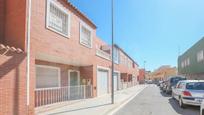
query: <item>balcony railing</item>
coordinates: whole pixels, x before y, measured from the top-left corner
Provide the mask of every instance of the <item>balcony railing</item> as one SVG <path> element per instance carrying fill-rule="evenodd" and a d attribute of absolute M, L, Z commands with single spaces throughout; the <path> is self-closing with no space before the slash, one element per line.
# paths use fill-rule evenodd
<path fill-rule="evenodd" d="M 35 107 L 39 107 L 42 106 L 56 103 L 63 102 L 71 100 L 85 99 L 90 98 L 93 96 L 92 91 L 92 85 L 81 85 L 79 86 L 69 86 L 57 88 L 53 88 L 37 89 L 35 91 Z"/>
<path fill-rule="evenodd" d="M 96 49 L 96 55 L 105 59 L 110 60 L 111 60 L 111 55 L 104 51 L 99 49 Z"/>

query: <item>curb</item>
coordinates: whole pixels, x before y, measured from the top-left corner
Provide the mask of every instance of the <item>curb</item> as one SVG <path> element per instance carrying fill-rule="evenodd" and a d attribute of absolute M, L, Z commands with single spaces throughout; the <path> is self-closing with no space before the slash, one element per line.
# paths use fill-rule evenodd
<path fill-rule="evenodd" d="M 119 103 L 109 111 L 107 112 L 105 112 L 107 113 L 103 115 L 113 115 L 114 114 L 123 107 L 127 104 L 139 94 L 146 88 L 148 87 L 146 85 L 142 88 L 138 90 L 140 91 L 136 92 L 137 93 L 131 96 L 129 97 L 131 98 L 127 98 L 129 99 L 124 101 L 120 103 Z"/>

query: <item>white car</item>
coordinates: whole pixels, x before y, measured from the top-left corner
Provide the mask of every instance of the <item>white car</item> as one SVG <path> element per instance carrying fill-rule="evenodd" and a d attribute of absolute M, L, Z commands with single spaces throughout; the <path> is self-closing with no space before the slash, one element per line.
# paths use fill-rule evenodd
<path fill-rule="evenodd" d="M 179 103 L 180 107 L 184 108 L 186 106 L 184 105 L 189 105 L 200 106 L 202 101 L 204 100 L 204 80 L 182 80 L 184 81 L 179 81 L 176 86 L 177 87 L 172 87 L 172 97 L 179 101 Z"/>
<path fill-rule="evenodd" d="M 200 107 L 200 115 L 204 115 L 204 101 L 203 101 Z"/>

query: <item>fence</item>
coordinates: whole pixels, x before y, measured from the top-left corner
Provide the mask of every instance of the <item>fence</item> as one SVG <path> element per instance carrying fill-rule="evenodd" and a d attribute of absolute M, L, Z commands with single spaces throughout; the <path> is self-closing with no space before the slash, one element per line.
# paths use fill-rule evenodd
<path fill-rule="evenodd" d="M 74 100 L 90 98 L 93 96 L 92 91 L 92 85 L 82 85 L 78 86 L 70 86 L 55 88 L 50 88 L 36 89 L 35 92 L 35 107 L 39 107 L 40 106 L 52 104 L 56 103 L 61 102 L 72 100 Z"/>
<path fill-rule="evenodd" d="M 121 90 L 124 89 L 131 87 L 132 87 L 138 84 L 138 82 L 133 81 L 129 82 L 125 82 L 121 81 L 119 89 Z"/>

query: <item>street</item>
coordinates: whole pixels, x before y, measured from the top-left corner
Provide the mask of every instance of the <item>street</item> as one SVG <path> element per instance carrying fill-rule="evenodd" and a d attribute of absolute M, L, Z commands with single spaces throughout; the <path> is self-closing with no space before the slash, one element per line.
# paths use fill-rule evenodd
<path fill-rule="evenodd" d="M 138 95 L 113 115 L 199 115 L 199 107 L 189 106 L 186 107 L 188 108 L 182 109 L 180 108 L 176 100 L 172 99 L 170 95 L 167 95 L 163 93 L 161 93 L 159 87 L 158 87 L 155 85 L 150 85 L 145 89 Z"/>

